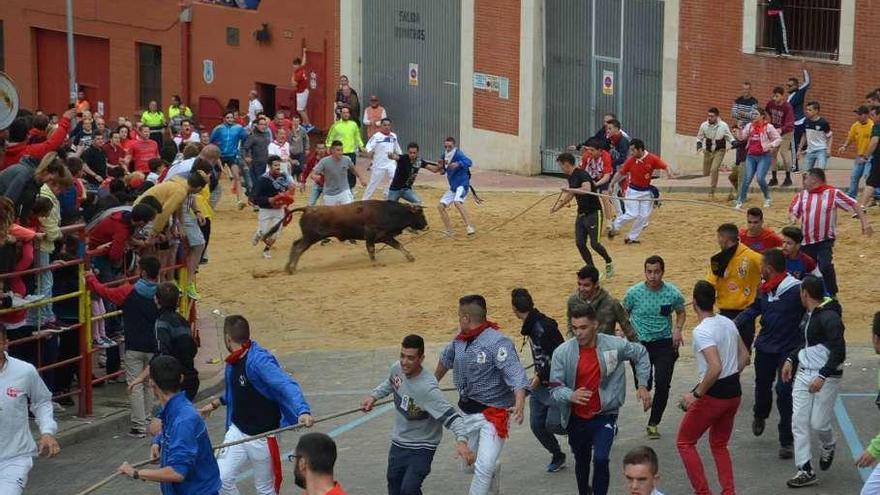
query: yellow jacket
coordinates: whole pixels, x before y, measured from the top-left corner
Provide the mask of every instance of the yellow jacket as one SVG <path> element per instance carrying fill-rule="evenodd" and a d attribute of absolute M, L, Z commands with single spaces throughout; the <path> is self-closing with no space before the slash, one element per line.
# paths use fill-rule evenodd
<path fill-rule="evenodd" d="M 716 303 L 719 309 L 726 310 L 742 310 L 748 307 L 755 300 L 762 277 L 760 269 L 762 258 L 760 254 L 750 249 L 742 243 L 739 243 L 734 255 L 728 264 L 722 277 L 715 276 L 710 265 L 706 280 L 715 286 L 716 292 Z"/>
<path fill-rule="evenodd" d="M 157 199 L 162 206 L 162 212 L 158 213 L 153 223 L 153 233 L 157 234 L 163 231 L 168 224 L 170 217 L 176 213 L 181 207 L 189 192 L 187 181 L 181 176 L 176 176 L 168 180 L 150 188 L 137 198 L 134 204 L 138 204 L 146 196 L 152 196 Z"/>

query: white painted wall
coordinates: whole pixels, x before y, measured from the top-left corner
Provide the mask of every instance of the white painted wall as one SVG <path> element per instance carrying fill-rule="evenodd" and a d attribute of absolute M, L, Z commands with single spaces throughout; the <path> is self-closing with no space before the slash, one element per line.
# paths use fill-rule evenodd
<path fill-rule="evenodd" d="M 339 0 L 340 4 L 340 74 L 348 76 L 352 87 L 361 88 L 362 76 L 361 54 L 362 38 L 362 0 Z"/>

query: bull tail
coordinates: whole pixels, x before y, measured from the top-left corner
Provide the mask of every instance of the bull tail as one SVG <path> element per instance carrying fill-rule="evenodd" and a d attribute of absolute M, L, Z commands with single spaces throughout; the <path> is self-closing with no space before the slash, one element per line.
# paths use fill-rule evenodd
<path fill-rule="evenodd" d="M 292 218 L 294 212 L 301 212 L 305 211 L 308 207 L 299 207 L 297 208 L 289 209 L 285 208 L 285 213 L 284 217 L 280 220 L 261 236 L 260 241 L 265 242 L 269 239 L 276 235 L 279 230 L 284 226 L 288 225 Z"/>

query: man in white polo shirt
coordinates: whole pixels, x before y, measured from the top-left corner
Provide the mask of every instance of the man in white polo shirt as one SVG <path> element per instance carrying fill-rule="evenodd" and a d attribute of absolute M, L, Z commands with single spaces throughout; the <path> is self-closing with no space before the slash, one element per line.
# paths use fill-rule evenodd
<path fill-rule="evenodd" d="M 387 118 L 381 118 L 379 130 L 370 137 L 365 148 L 373 160 L 369 182 L 362 196 L 362 200 L 368 200 L 381 183 L 385 183 L 383 194 L 383 199 L 387 199 L 390 183 L 394 176 L 397 162 L 402 152 L 397 135 L 391 131 L 391 120 Z"/>

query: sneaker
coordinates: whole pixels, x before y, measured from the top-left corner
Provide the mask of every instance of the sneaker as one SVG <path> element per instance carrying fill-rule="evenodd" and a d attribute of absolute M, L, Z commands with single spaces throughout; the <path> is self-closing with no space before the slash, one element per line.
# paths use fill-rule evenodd
<path fill-rule="evenodd" d="M 784 445 L 779 448 L 778 455 L 779 459 L 793 459 L 793 445 Z"/>
<path fill-rule="evenodd" d="M 265 259 L 271 259 L 272 257 L 270 252 L 268 249 L 262 251 L 262 257 Z"/>
<path fill-rule="evenodd" d="M 737 201 L 733 209 L 740 210 L 743 208 L 743 203 L 738 201 Z"/>
<path fill-rule="evenodd" d="M 261 231 L 257 230 L 252 237 L 252 245 L 255 246 L 259 243 L 263 235 Z"/>
<path fill-rule="evenodd" d="M 64 396 L 66 397 L 58 398 L 56 402 L 63 407 L 71 407 L 75 405 L 74 399 L 70 396 Z"/>
<path fill-rule="evenodd" d="M 58 402 L 56 401 L 52 401 L 53 411 L 56 413 L 63 413 L 65 410 L 63 406 Z"/>
<path fill-rule="evenodd" d="M 619 231 L 614 229 L 613 227 L 609 227 L 607 234 L 607 236 L 609 239 L 613 239 L 614 237 L 618 235 Z"/>
<path fill-rule="evenodd" d="M 640 244 L 640 241 L 636 239 L 632 239 L 626 238 L 624 241 L 625 244 Z"/>
<path fill-rule="evenodd" d="M 187 294 L 190 299 L 196 300 L 200 300 L 201 298 L 200 294 L 198 292 L 194 283 L 190 283 L 188 287 L 187 288 Z"/>
<path fill-rule="evenodd" d="M 782 184 L 782 187 L 789 187 L 793 184 L 791 179 L 788 175 L 784 180 Z"/>
<path fill-rule="evenodd" d="M 103 347 L 106 348 L 110 348 L 115 347 L 119 344 L 117 342 L 109 338 L 105 337 L 102 339 Z"/>
<path fill-rule="evenodd" d="M 614 266 L 612 262 L 608 262 L 610 263 L 606 263 L 605 269 L 606 267 L 605 275 L 606 279 L 609 279 L 613 277 L 615 273 Z"/>
<path fill-rule="evenodd" d="M 17 307 L 28 305 L 45 298 L 45 295 L 32 294 L 28 294 L 22 297 L 14 293 L 11 293 L 12 308 Z"/>
<path fill-rule="evenodd" d="M 145 431 L 135 428 L 131 428 L 129 432 L 128 431 L 128 436 L 134 438 L 142 439 L 146 437 L 146 435 Z"/>
<path fill-rule="evenodd" d="M 565 468 L 566 460 L 566 455 L 560 452 L 560 453 L 553 456 L 551 462 L 547 466 L 547 472 L 554 473 L 559 471 Z"/>
<path fill-rule="evenodd" d="M 761 436 L 765 429 L 766 422 L 765 418 L 754 417 L 752 425 L 752 431 L 755 437 Z"/>
<path fill-rule="evenodd" d="M 833 462 L 835 454 L 835 449 L 836 445 L 832 445 L 827 448 L 824 446 L 820 448 L 820 470 L 826 471 L 830 468 Z"/>
<path fill-rule="evenodd" d="M 468 236 L 472 236 L 475 235 L 476 231 L 474 227 L 470 225 L 469 224 L 466 228 L 466 232 Z"/>
<path fill-rule="evenodd" d="M 778 180 L 775 176 L 771 178 L 767 185 L 770 187 L 774 187 L 778 186 Z"/>
<path fill-rule="evenodd" d="M 768 198 L 764 200 L 763 205 L 764 208 L 770 208 L 772 204 L 772 203 L 771 199 Z"/>
<path fill-rule="evenodd" d="M 792 478 L 787 481 L 787 486 L 791 488 L 798 488 L 812 485 L 817 482 L 817 478 L 814 472 L 808 471 L 799 470 L 797 474 Z"/>
<path fill-rule="evenodd" d="M 454 236 L 454 232 L 450 230 L 444 230 L 440 232 L 443 238 L 453 238 Z"/>
<path fill-rule="evenodd" d="M 660 434 L 657 425 L 649 425 L 646 427 L 647 437 L 650 440 L 657 440 L 661 438 L 661 434 Z"/>

